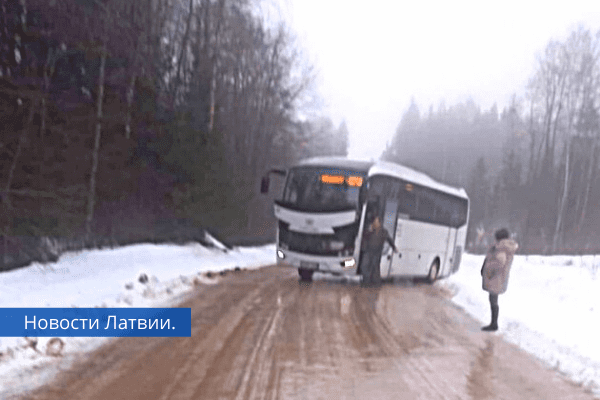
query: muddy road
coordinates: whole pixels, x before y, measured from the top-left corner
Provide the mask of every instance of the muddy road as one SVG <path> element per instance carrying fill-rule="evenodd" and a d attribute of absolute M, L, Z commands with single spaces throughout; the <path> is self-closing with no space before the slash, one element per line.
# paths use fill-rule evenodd
<path fill-rule="evenodd" d="M 388 283 L 378 287 L 363 287 L 357 282 L 317 280 L 309 284 L 299 282 L 295 270 L 267 266 L 261 270 L 230 273 L 217 285 L 199 287 L 182 306 L 192 309 L 192 336 L 188 338 L 123 338 L 113 341 L 77 362 L 69 371 L 62 372 L 56 380 L 21 399 L 156 399 L 164 400 L 212 399 L 497 399 L 593 399 L 592 395 L 575 386 L 495 334 L 480 332 L 480 324 L 452 305 L 446 294 L 436 286 L 405 282 Z"/>

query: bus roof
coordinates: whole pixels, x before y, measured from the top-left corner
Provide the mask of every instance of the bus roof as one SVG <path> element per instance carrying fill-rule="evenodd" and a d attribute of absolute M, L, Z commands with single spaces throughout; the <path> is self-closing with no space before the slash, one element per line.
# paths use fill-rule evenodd
<path fill-rule="evenodd" d="M 381 174 L 390 175 L 409 182 L 428 187 L 460 197 L 468 199 L 466 191 L 462 188 L 458 188 L 441 183 L 436 181 L 424 173 L 418 171 L 413 169 L 396 163 L 390 162 L 378 161 L 369 171 L 369 176 Z"/>
<path fill-rule="evenodd" d="M 368 172 L 369 176 L 381 174 L 390 175 L 409 182 L 429 187 L 449 194 L 468 199 L 466 191 L 462 188 L 458 188 L 441 183 L 436 181 L 424 173 L 418 171 L 408 167 L 392 162 L 378 161 L 376 162 L 372 161 L 354 160 L 342 157 L 315 157 L 306 159 L 300 161 L 296 166 L 305 166 L 326 167 L 355 170 L 355 171 Z"/>

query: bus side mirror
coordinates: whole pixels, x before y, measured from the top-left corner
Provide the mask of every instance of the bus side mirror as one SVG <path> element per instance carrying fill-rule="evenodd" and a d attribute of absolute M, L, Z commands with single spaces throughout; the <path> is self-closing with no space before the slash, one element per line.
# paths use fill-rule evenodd
<path fill-rule="evenodd" d="M 268 176 L 264 176 L 261 181 L 261 193 L 264 194 L 268 193 L 269 189 L 270 180 Z"/>
<path fill-rule="evenodd" d="M 282 169 L 272 169 L 262 178 L 261 183 L 261 193 L 264 194 L 269 193 L 270 175 L 272 173 L 274 173 L 284 177 L 286 176 L 286 171 Z"/>

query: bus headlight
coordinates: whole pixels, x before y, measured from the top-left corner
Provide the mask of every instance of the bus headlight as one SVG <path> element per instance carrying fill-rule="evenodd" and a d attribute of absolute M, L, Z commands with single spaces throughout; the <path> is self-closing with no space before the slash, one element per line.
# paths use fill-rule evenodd
<path fill-rule="evenodd" d="M 277 251 L 277 255 L 280 259 L 284 259 L 285 257 L 285 255 L 283 251 L 279 250 Z"/>
<path fill-rule="evenodd" d="M 350 268 L 355 266 L 356 264 L 355 259 L 353 258 L 345 260 L 342 262 L 342 266 L 346 268 Z"/>

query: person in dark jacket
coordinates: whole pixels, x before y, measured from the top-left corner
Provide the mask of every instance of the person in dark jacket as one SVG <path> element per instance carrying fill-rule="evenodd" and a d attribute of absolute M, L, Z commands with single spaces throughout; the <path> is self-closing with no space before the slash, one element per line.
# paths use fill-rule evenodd
<path fill-rule="evenodd" d="M 375 216 L 372 222 L 364 234 L 361 249 L 361 275 L 362 273 L 364 283 L 369 283 L 373 282 L 378 283 L 380 279 L 380 263 L 384 242 L 387 241 L 392 248 L 394 252 L 397 252 L 394 242 L 386 229 L 382 225 L 378 216 Z"/>
<path fill-rule="evenodd" d="M 491 312 L 491 323 L 481 329 L 485 331 L 496 331 L 498 328 L 498 317 L 499 313 L 498 296 L 506 292 L 507 288 L 510 271 L 514 254 L 518 248 L 518 244 L 510 238 L 508 230 L 503 228 L 495 232 L 495 236 L 496 242 L 488 251 L 481 270 L 482 280 L 482 288 L 489 293 L 489 297 Z"/>

